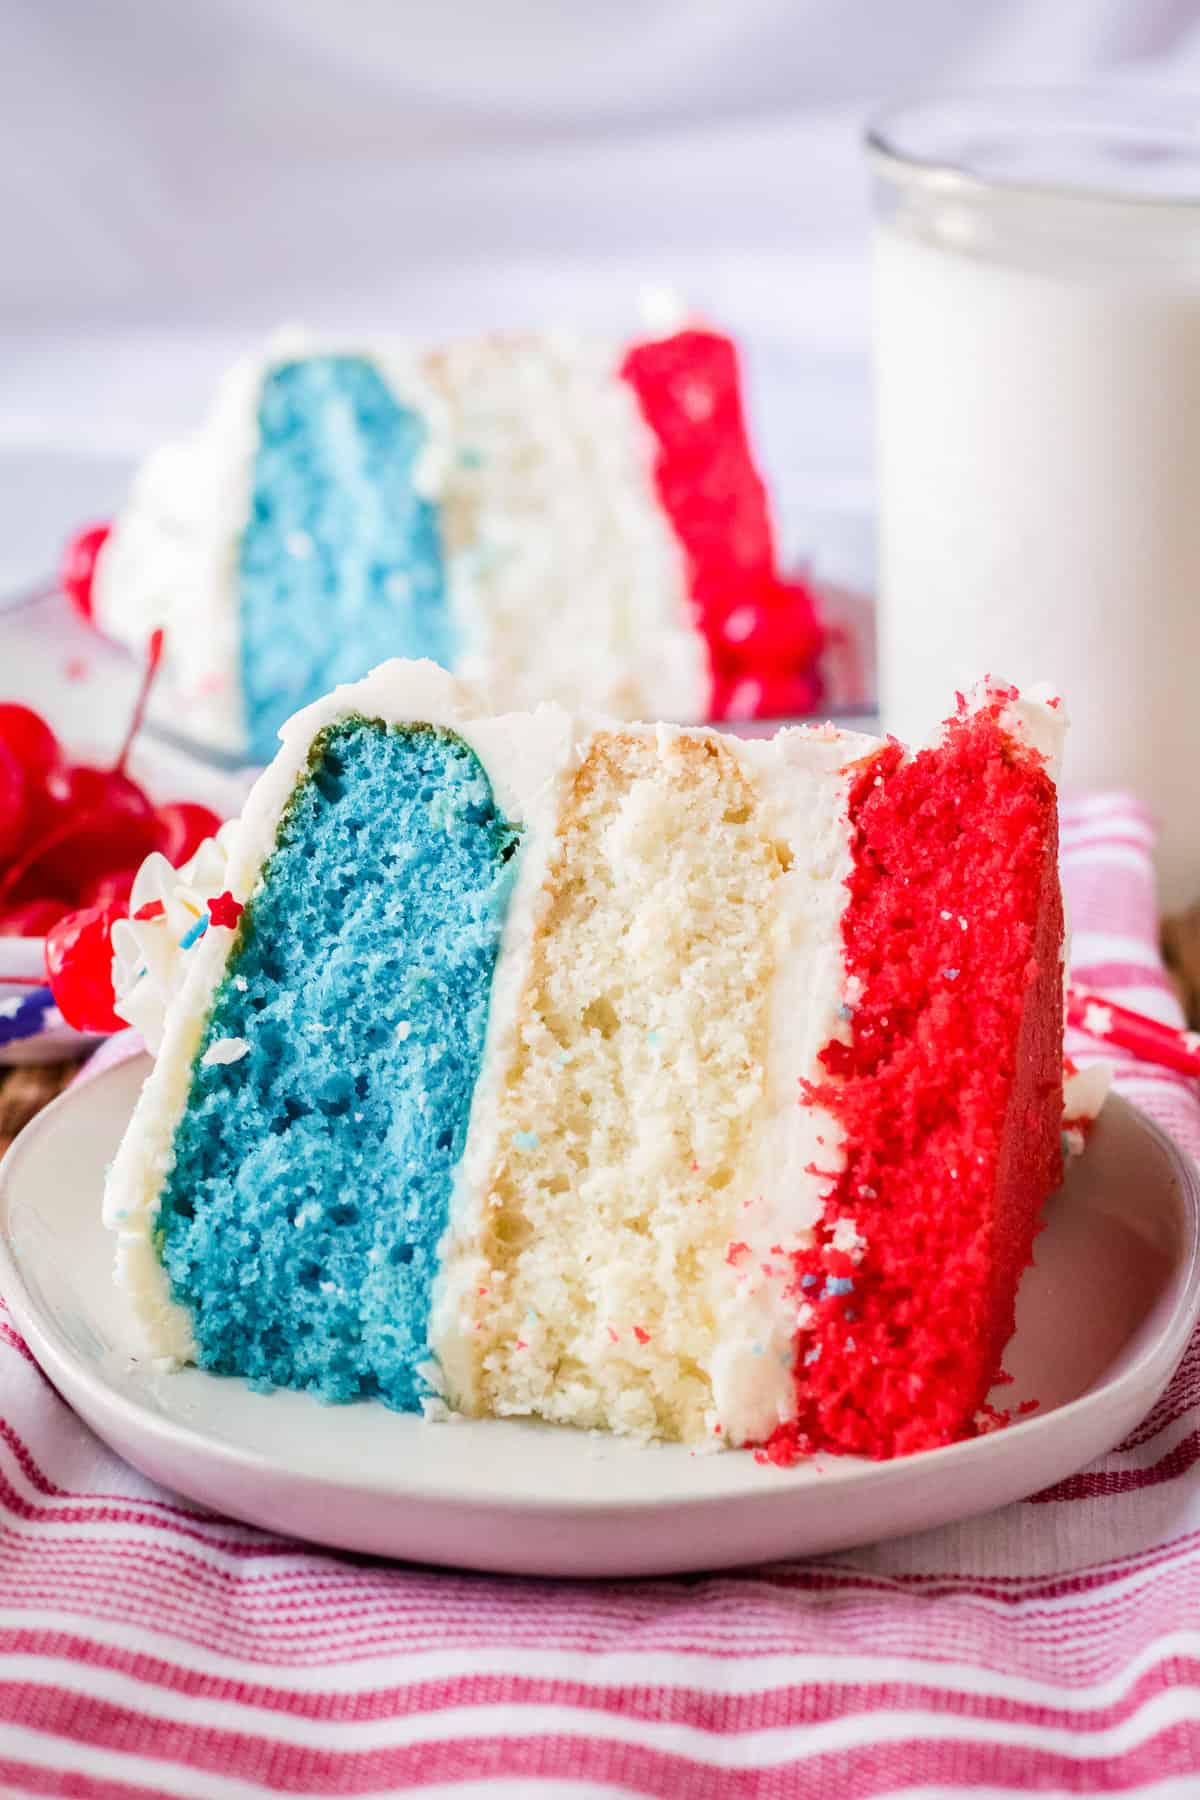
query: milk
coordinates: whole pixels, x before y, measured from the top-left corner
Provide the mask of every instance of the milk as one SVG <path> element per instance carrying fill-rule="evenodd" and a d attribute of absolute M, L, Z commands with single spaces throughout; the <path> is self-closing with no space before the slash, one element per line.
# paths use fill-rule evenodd
<path fill-rule="evenodd" d="M 876 240 L 878 459 L 881 502 L 880 701 L 886 728 L 919 741 L 945 708 L 947 691 L 987 671 L 1020 684 L 1047 679 L 1063 693 L 1071 721 L 1064 781 L 1066 788 L 1129 788 L 1159 817 L 1161 897 L 1169 908 L 1200 897 L 1200 209 L 1009 195 L 991 215 L 978 197 L 965 207 L 952 198 L 915 215 L 899 210 L 879 224 Z"/>

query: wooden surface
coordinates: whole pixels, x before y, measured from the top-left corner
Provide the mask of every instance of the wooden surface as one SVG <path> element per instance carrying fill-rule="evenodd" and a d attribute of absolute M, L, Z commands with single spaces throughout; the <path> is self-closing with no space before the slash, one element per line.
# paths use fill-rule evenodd
<path fill-rule="evenodd" d="M 10 1142 L 26 1123 L 67 1085 L 77 1070 L 79 1064 L 72 1062 L 4 1069 L 0 1069 L 0 1156 L 6 1151 Z"/>
<path fill-rule="evenodd" d="M 1200 1031 L 1200 903 L 1196 903 L 1185 912 L 1163 921 L 1162 936 L 1164 957 L 1192 1028 Z"/>

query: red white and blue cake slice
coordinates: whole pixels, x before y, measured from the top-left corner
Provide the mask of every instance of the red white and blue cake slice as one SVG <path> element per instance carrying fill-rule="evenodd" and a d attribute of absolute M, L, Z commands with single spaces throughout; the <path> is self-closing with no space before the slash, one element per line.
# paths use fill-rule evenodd
<path fill-rule="evenodd" d="M 115 937 L 120 1008 L 157 1046 L 157 1059 L 110 1174 L 105 1204 L 143 1353 L 342 1401 L 371 1396 L 399 1409 L 532 1418 L 674 1440 L 749 1445 L 782 1462 L 819 1447 L 883 1457 L 942 1444 L 975 1430 L 1013 1325 L 1016 1289 L 1063 1158 L 1063 918 L 1058 879 L 1055 771 L 1064 723 L 1058 701 L 985 685 L 918 752 L 825 725 L 749 741 L 704 728 L 624 724 L 552 706 L 501 716 L 432 664 L 390 663 L 294 717 L 240 817 L 179 873 L 151 858 Z"/>
<path fill-rule="evenodd" d="M 151 456 L 96 559 L 89 606 L 103 631 L 140 648 L 152 628 L 166 627 L 165 681 L 159 700 L 175 728 L 230 752 L 269 761 L 280 725 L 293 711 L 390 656 L 427 657 L 485 690 L 494 705 L 519 710 L 549 699 L 622 717 L 706 718 L 799 715 L 815 703 L 818 630 L 807 590 L 779 581 L 767 499 L 749 448 L 736 351 L 728 337 L 691 329 L 627 346 L 560 335 L 479 338 L 428 351 L 318 348 L 295 338 L 230 372 L 204 430 Z"/>

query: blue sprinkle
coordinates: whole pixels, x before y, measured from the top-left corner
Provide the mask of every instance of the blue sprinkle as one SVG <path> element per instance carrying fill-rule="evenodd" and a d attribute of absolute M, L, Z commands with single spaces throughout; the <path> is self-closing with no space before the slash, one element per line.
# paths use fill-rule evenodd
<path fill-rule="evenodd" d="M 805 1354 L 804 1361 L 805 1365 L 811 1365 L 816 1363 L 820 1359 L 821 1353 L 821 1345 L 815 1345 Z"/>
<path fill-rule="evenodd" d="M 458 461 L 463 468 L 477 469 L 484 465 L 485 457 L 479 449 L 469 446 L 462 446 L 458 453 Z"/>
<path fill-rule="evenodd" d="M 847 1022 L 853 1018 L 853 1009 L 848 1004 L 844 1003 L 838 1009 L 838 1017 L 840 1021 Z"/>
<path fill-rule="evenodd" d="M 752 1347 L 752 1354 L 755 1356 L 762 1356 L 764 1353 L 764 1346 L 757 1344 Z"/>
<path fill-rule="evenodd" d="M 800 1286 L 805 1289 L 810 1289 L 816 1287 L 819 1283 L 819 1277 L 813 1273 L 809 1273 L 802 1276 L 800 1280 Z"/>
<path fill-rule="evenodd" d="M 206 912 L 198 918 L 194 924 L 180 941 L 179 947 L 184 950 L 188 949 L 203 936 L 209 925 L 209 917 Z"/>
<path fill-rule="evenodd" d="M 948 980 L 956 980 L 959 976 L 960 970 L 956 968 L 947 968 L 942 971 L 943 976 Z"/>
<path fill-rule="evenodd" d="M 790 1350 L 781 1353 L 779 1359 L 781 1365 L 785 1368 L 791 1368 L 793 1361 L 793 1356 Z"/>
<path fill-rule="evenodd" d="M 657 1045 L 660 1040 L 660 1032 L 656 1029 L 647 1031 L 646 1036 L 647 1041 L 652 1045 Z"/>
<path fill-rule="evenodd" d="M 519 1131 L 514 1133 L 511 1140 L 514 1148 L 521 1151 L 532 1151 L 539 1147 L 539 1135 L 534 1131 Z"/>
<path fill-rule="evenodd" d="M 852 1291 L 854 1285 L 853 1278 L 847 1277 L 827 1276 L 823 1292 L 823 1297 L 843 1295 Z"/>

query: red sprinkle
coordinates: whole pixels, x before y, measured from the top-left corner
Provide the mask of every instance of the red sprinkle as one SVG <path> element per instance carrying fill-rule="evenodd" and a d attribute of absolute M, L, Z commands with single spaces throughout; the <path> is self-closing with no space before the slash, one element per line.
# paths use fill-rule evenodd
<path fill-rule="evenodd" d="M 639 1344 L 644 1344 L 650 1341 L 650 1334 L 640 1326 L 635 1325 L 633 1328 L 633 1333 Z"/>
<path fill-rule="evenodd" d="M 237 902 L 228 890 L 207 901 L 210 923 L 214 926 L 235 929 L 244 909 L 241 903 Z"/>
<path fill-rule="evenodd" d="M 515 1345 L 515 1349 L 519 1351 L 527 1349 L 528 1345 L 526 1341 L 521 1339 L 517 1339 Z"/>
<path fill-rule="evenodd" d="M 609 1324 L 606 1329 L 611 1340 L 615 1344 L 618 1340 L 618 1334 L 614 1328 Z"/>
<path fill-rule="evenodd" d="M 132 915 L 133 919 L 140 922 L 153 920 L 163 916 L 166 911 L 162 900 L 154 900 L 144 904 Z"/>
<path fill-rule="evenodd" d="M 735 1241 L 730 1244 L 727 1251 L 725 1260 L 730 1267 L 735 1266 L 740 1257 L 749 1253 L 750 1246 L 745 1241 Z"/>

